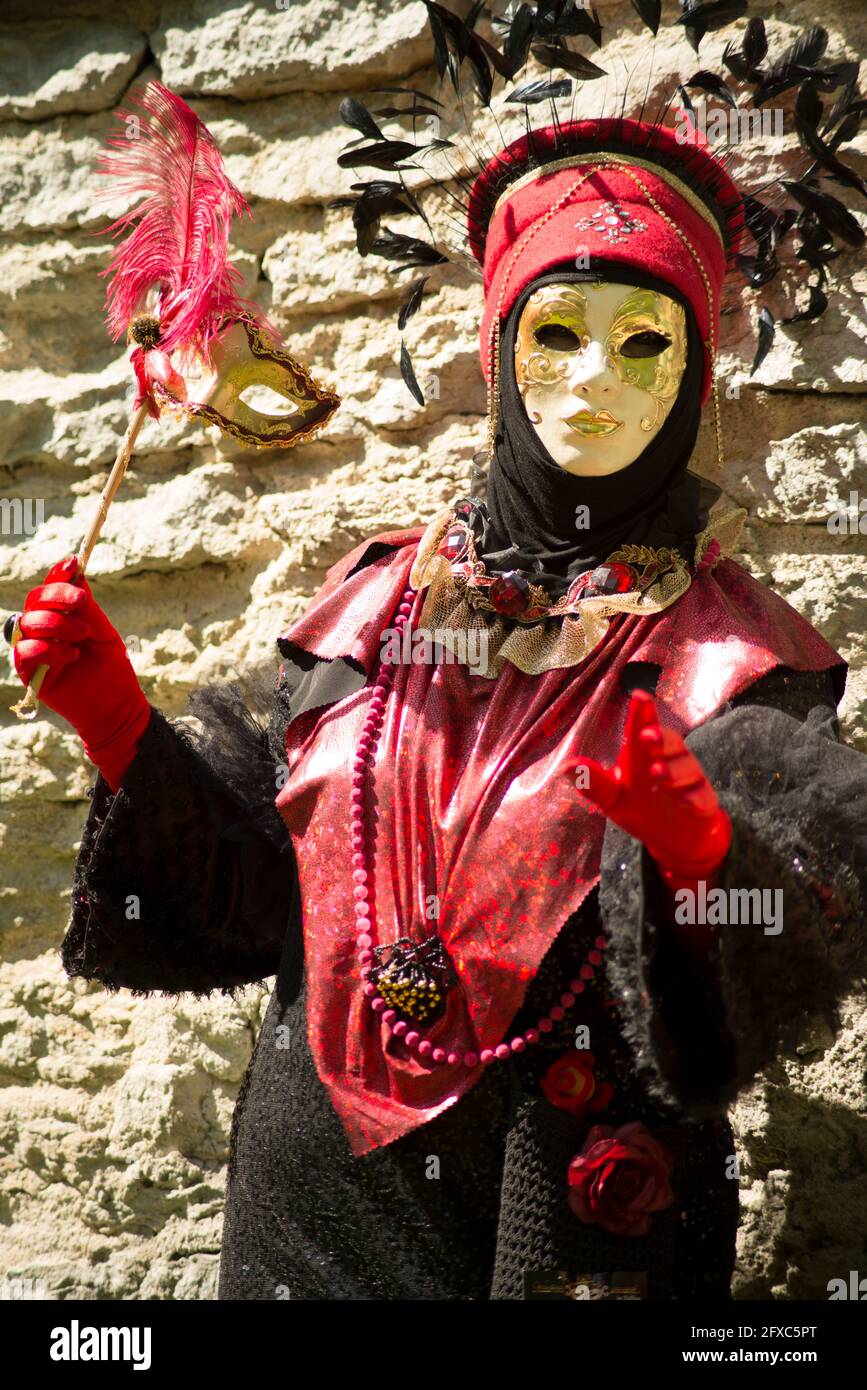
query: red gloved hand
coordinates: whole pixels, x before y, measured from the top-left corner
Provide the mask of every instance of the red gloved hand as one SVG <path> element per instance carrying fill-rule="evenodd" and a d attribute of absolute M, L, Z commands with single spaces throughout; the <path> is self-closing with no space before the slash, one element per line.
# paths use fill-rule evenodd
<path fill-rule="evenodd" d="M 633 692 L 627 716 L 624 738 L 616 764 L 609 770 L 590 758 L 579 757 L 568 766 L 587 769 L 589 785 L 579 790 L 612 820 L 645 845 L 672 889 L 709 878 L 724 860 L 731 842 L 731 824 L 703 770 L 678 733 L 661 729 L 654 699 L 643 690 Z"/>
<path fill-rule="evenodd" d="M 13 649 L 14 668 L 25 685 L 40 665 L 49 665 L 37 698 L 68 721 L 80 735 L 86 753 L 116 793 L 150 719 L 151 709 L 131 665 L 123 640 L 93 597 L 85 576 L 76 577 L 79 562 L 75 555 L 51 567 L 42 584 L 29 591 L 19 621 L 21 636 Z"/>

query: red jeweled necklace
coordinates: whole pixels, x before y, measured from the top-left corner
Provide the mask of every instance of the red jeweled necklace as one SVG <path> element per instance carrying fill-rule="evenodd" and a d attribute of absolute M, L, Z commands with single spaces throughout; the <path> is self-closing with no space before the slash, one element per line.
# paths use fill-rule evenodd
<path fill-rule="evenodd" d="M 352 765 L 352 790 L 350 796 L 350 829 L 357 938 L 357 956 L 364 983 L 364 992 L 374 1010 L 408 1048 L 438 1064 L 461 1065 L 471 1068 L 507 1058 L 538 1042 L 542 1034 L 549 1033 L 573 1006 L 600 964 L 606 943 L 605 936 L 597 936 L 584 964 L 556 1004 L 532 1027 L 493 1048 L 485 1048 L 481 1052 L 450 1050 L 435 1045 L 405 1020 L 398 1018 L 398 1010 L 391 1007 L 368 976 L 375 958 L 373 947 L 373 913 L 368 890 L 370 879 L 365 814 L 365 781 L 374 764 L 377 743 L 381 732 L 387 695 L 394 677 L 395 665 L 380 659 L 368 710 Z M 410 617 L 417 590 L 407 586 L 393 622 L 387 623 L 380 636 L 380 651 L 386 632 L 396 627 L 400 633 Z"/>

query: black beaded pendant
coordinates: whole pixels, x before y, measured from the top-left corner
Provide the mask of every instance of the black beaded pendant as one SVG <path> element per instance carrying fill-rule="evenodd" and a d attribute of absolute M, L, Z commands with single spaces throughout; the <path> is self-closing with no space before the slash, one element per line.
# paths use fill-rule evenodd
<path fill-rule="evenodd" d="M 440 938 L 435 934 L 422 943 L 414 943 L 408 938 L 401 938 L 394 943 L 375 948 L 373 952 L 375 963 L 371 968 L 368 977 L 387 1004 L 412 1021 L 430 1023 L 443 1013 L 446 994 L 453 978 L 452 968 Z"/>

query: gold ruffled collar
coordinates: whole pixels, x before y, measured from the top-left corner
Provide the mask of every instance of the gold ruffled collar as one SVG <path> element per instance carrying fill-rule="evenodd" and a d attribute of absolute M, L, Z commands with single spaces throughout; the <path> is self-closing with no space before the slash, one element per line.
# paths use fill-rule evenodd
<path fill-rule="evenodd" d="M 584 593 L 587 584 L 576 581 L 562 598 L 552 605 L 543 591 L 531 586 L 531 605 L 525 616 L 506 617 L 496 611 L 487 596 L 484 566 L 476 560 L 471 546 L 456 564 L 439 550 L 448 534 L 463 523 L 451 506 L 434 516 L 421 538 L 408 581 L 416 589 L 428 587 L 417 630 L 472 668 L 473 674 L 496 679 L 507 661 L 529 675 L 579 664 L 597 647 L 607 632 L 611 619 L 621 614 L 651 615 L 669 607 L 689 589 L 695 569 L 715 540 L 720 554 L 728 554 L 735 547 L 746 516 L 745 509 L 713 508 L 706 528 L 697 538 L 691 567 L 677 551 L 630 545 L 620 546 L 605 563 L 629 565 L 638 572 L 638 586 L 627 592 L 610 594 Z"/>

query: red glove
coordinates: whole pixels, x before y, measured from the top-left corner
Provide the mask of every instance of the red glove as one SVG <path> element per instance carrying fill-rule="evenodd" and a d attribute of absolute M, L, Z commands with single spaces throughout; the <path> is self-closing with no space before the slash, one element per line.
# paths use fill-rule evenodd
<path fill-rule="evenodd" d="M 644 844 L 660 869 L 670 906 L 678 888 L 695 888 L 698 880 L 711 880 L 727 854 L 731 841 L 731 824 L 703 770 L 678 733 L 661 729 L 654 699 L 643 690 L 632 692 L 623 741 L 616 764 L 609 770 L 590 758 L 579 757 L 569 767 L 587 768 L 588 785 L 579 790 L 614 822 Z"/>
<path fill-rule="evenodd" d="M 40 665 L 49 665 L 37 698 L 71 724 L 82 739 L 86 754 L 116 793 L 150 719 L 151 709 L 132 667 L 122 639 L 94 599 L 85 576 L 76 577 L 78 566 L 76 555 L 51 567 L 42 584 L 29 591 L 19 621 L 21 636 L 13 649 L 14 668 L 25 685 Z"/>

